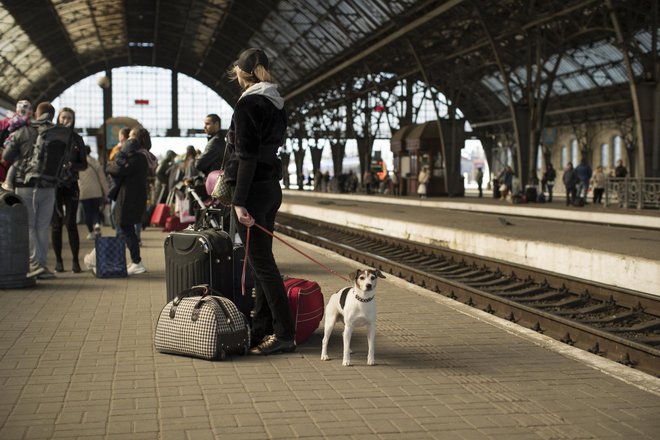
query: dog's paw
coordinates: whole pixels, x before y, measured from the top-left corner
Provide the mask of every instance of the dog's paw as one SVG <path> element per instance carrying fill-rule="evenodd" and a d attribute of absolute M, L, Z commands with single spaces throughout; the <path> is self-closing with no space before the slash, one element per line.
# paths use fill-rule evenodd
<path fill-rule="evenodd" d="M 352 364 L 350 360 L 344 360 L 342 363 L 343 366 L 352 366 Z"/>
<path fill-rule="evenodd" d="M 367 365 L 372 366 L 376 365 L 375 359 L 371 359 L 367 360 Z"/>
<path fill-rule="evenodd" d="M 321 360 L 324 361 L 329 361 L 331 358 L 327 355 L 321 355 Z"/>

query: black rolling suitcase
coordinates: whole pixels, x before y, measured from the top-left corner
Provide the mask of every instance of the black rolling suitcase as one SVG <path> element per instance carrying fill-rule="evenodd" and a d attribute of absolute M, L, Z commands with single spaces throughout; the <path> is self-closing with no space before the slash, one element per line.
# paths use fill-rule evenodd
<path fill-rule="evenodd" d="M 207 284 L 223 296 L 233 301 L 241 312 L 249 318 L 254 307 L 254 299 L 252 295 L 254 284 L 253 270 L 247 265 L 245 280 L 245 295 L 242 294 L 241 278 L 245 254 L 245 249 L 242 243 L 236 243 L 231 239 L 234 235 L 217 228 L 217 223 L 212 222 L 213 213 L 208 217 L 211 221 L 196 222 L 198 229 L 186 229 L 182 231 L 170 233 L 165 240 L 164 247 L 166 266 L 166 298 L 168 303 L 180 292 L 187 290 L 196 285 Z M 202 215 L 206 215 L 207 211 L 204 206 Z"/>
<path fill-rule="evenodd" d="M 207 284 L 223 296 L 233 301 L 242 313 L 249 317 L 254 305 L 252 290 L 254 286 L 254 279 L 249 264 L 246 272 L 245 295 L 242 294 L 241 279 L 243 264 L 245 257 L 245 248 L 241 245 L 234 245 L 228 233 L 224 231 L 212 229 L 197 230 L 187 229 L 182 231 L 170 233 L 166 238 L 164 246 L 166 265 L 166 278 L 167 302 L 172 301 L 177 294 L 188 289 L 192 286 L 203 284 Z"/>

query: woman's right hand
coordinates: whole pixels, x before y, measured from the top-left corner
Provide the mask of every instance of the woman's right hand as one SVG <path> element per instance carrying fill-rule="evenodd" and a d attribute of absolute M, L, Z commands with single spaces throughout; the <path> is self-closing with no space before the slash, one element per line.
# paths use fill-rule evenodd
<path fill-rule="evenodd" d="M 246 208 L 241 206 L 234 206 L 235 213 L 239 222 L 247 227 L 253 226 L 255 222 L 254 218 L 250 215 Z"/>

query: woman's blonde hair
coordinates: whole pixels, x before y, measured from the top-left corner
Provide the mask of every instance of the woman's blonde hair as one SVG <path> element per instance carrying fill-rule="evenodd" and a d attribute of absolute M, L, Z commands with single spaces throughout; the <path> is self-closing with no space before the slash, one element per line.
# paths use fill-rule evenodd
<path fill-rule="evenodd" d="M 244 71 L 237 65 L 232 68 L 228 73 L 229 80 L 238 80 L 238 81 L 242 88 L 247 88 L 259 82 L 272 82 L 272 77 L 268 70 L 262 65 L 260 64 L 255 67 L 253 74 Z"/>

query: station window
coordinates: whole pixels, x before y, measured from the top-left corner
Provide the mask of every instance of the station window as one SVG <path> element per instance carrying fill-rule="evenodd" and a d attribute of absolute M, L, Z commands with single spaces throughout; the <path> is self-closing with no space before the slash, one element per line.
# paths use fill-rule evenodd
<path fill-rule="evenodd" d="M 579 163 L 578 154 L 579 149 L 578 147 L 578 143 L 576 139 L 571 140 L 571 163 L 572 161 L 574 168 Z"/>
<path fill-rule="evenodd" d="M 561 147 L 561 167 L 564 168 L 565 168 L 568 162 L 568 149 L 565 145 Z"/>
<path fill-rule="evenodd" d="M 608 168 L 611 167 L 610 155 L 610 151 L 609 146 L 607 143 L 603 143 L 600 147 L 600 165 L 604 167 L 604 168 Z"/>
<path fill-rule="evenodd" d="M 537 150 L 537 161 L 536 166 L 538 170 L 542 169 L 543 159 L 543 150 L 541 145 L 538 145 Z"/>
<path fill-rule="evenodd" d="M 622 159 L 623 153 L 623 147 L 622 140 L 621 136 L 616 136 L 613 138 L 614 154 L 614 163 L 619 160 Z"/>

